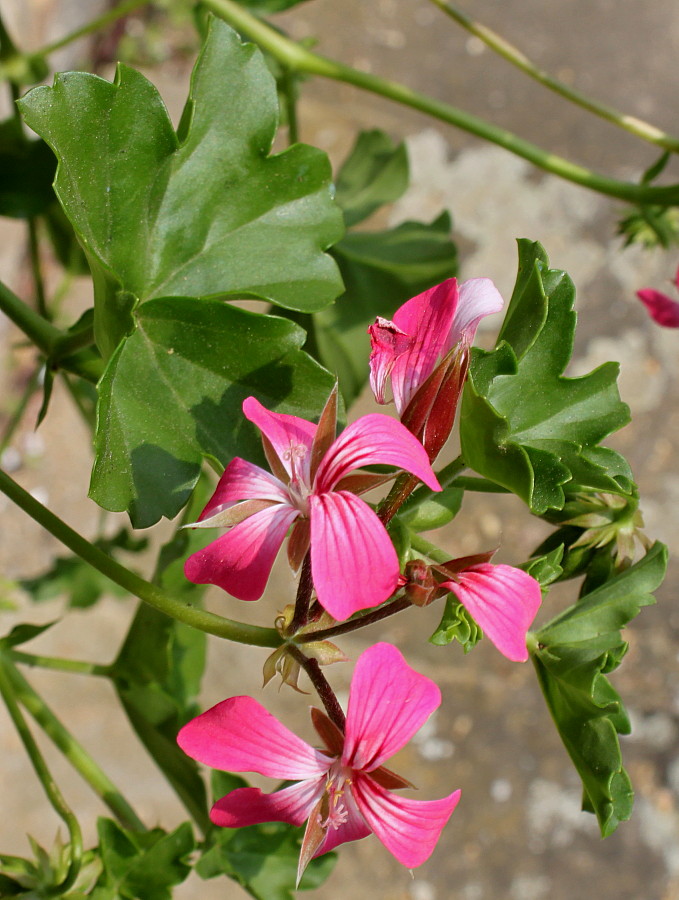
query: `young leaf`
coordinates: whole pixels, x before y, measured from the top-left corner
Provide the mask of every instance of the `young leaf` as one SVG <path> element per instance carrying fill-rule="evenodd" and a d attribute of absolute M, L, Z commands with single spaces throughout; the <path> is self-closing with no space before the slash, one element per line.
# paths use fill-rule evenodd
<path fill-rule="evenodd" d="M 347 405 L 357 396 L 368 378 L 369 370 L 367 362 L 370 350 L 368 327 L 378 315 L 389 319 L 402 302 L 457 273 L 457 257 L 455 245 L 450 240 L 451 220 L 446 212 L 430 223 L 406 222 L 389 231 L 350 233 L 333 248 L 332 252 L 338 263 L 346 291 L 332 306 L 313 315 L 314 335 L 322 364 L 338 375 L 343 396 Z"/>
<path fill-rule="evenodd" d="M 629 466 L 617 452 L 599 446 L 599 442 L 629 421 L 629 409 L 620 400 L 616 384 L 618 365 L 609 362 L 584 377 L 566 378 L 562 374 L 571 357 L 575 325 L 574 288 L 566 273 L 549 269 L 546 254 L 538 243 L 519 241 L 519 275 L 495 351 L 475 351 L 463 399 L 460 424 L 462 451 L 467 464 L 478 472 L 519 495 L 537 515 L 551 508 L 561 509 L 565 503 L 564 485 L 571 491 L 585 489 L 627 494 L 633 487 Z"/>
<path fill-rule="evenodd" d="M 529 644 L 541 687 L 550 712 L 566 748 L 583 782 L 584 792 L 583 808 L 596 813 L 603 837 L 613 833 L 619 823 L 631 815 L 633 796 L 630 780 L 622 764 L 618 734 L 629 734 L 629 721 L 620 698 L 605 676 L 619 665 L 628 647 L 619 632 L 643 607 L 654 602 L 652 593 L 662 581 L 667 563 L 667 550 L 657 542 L 639 562 L 583 597 L 534 635 Z"/>
<path fill-rule="evenodd" d="M 195 845 L 191 824 L 186 822 L 169 834 L 158 828 L 143 833 L 128 831 L 110 819 L 100 818 L 97 824 L 101 856 L 104 866 L 104 871 L 99 880 L 94 896 L 98 898 L 100 890 L 104 897 L 112 896 L 118 900 L 171 900 L 173 886 L 182 883 L 190 872 L 188 858 Z"/>
<path fill-rule="evenodd" d="M 350 154 L 339 171 L 336 181 L 336 200 L 342 209 L 346 226 L 350 227 L 362 221 L 383 205 L 398 200 L 407 188 L 409 179 L 409 171 L 407 151 L 403 142 L 396 145 L 386 133 L 376 130 L 361 132 Z"/>
<path fill-rule="evenodd" d="M 254 394 L 267 408 L 308 418 L 316 416 L 334 385 L 333 378 L 300 349 L 306 333 L 286 319 L 249 312 L 214 300 L 186 298 L 164 298 L 143 303 L 134 315 L 138 326 L 113 355 L 99 386 L 100 398 L 90 496 L 104 508 L 117 511 L 127 510 L 135 527 L 149 527 L 162 516 L 173 518 L 186 502 L 197 481 L 203 456 L 211 456 L 225 465 L 235 455 L 257 460 L 262 457 L 258 436 L 242 415 L 242 400 Z"/>
<path fill-rule="evenodd" d="M 452 593 L 447 598 L 441 621 L 429 639 L 430 643 L 440 646 L 448 645 L 455 640 L 461 644 L 466 655 L 483 638 L 483 632 L 464 607 Z"/>
<path fill-rule="evenodd" d="M 40 86 L 20 102 L 27 123 L 49 143 L 60 161 L 54 188 L 88 256 L 95 283 L 96 336 L 101 352 L 108 357 L 134 325 L 131 313 L 136 302 L 164 296 L 254 296 L 294 309 L 310 311 L 322 308 L 341 292 L 341 282 L 334 261 L 322 251 L 342 235 L 341 214 L 330 198 L 330 167 L 325 153 L 299 144 L 278 155 L 269 156 L 277 125 L 276 87 L 259 51 L 251 44 L 242 44 L 236 33 L 220 20 L 212 20 L 207 39 L 194 70 L 189 98 L 176 135 L 158 92 L 141 74 L 120 64 L 113 84 L 86 73 L 56 75 L 53 87 Z"/>

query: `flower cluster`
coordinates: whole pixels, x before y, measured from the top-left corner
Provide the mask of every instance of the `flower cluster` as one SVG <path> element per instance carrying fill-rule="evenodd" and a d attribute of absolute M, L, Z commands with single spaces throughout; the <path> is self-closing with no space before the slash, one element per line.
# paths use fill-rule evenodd
<path fill-rule="evenodd" d="M 256 601 L 263 595 L 275 557 L 288 535 L 287 556 L 293 571 L 302 568 L 297 603 L 277 619 L 282 643 L 266 663 L 265 682 L 277 671 L 295 688 L 300 665 L 316 666 L 316 685 L 330 715 L 312 709 L 312 722 L 324 747 L 316 750 L 293 734 L 250 697 L 230 697 L 187 724 L 179 733 L 179 744 L 189 756 L 212 767 L 238 772 L 253 772 L 295 783 L 268 795 L 255 788 L 238 789 L 215 802 L 210 817 L 215 824 L 232 828 L 275 820 L 305 826 L 298 876 L 311 859 L 342 843 L 374 833 L 395 858 L 408 867 L 420 866 L 430 855 L 460 796 L 459 790 L 437 801 L 408 800 L 392 791 L 413 786 L 383 764 L 408 741 L 440 703 L 440 691 L 432 681 L 412 670 L 395 647 L 380 642 L 364 652 L 355 665 L 346 718 L 318 666 L 347 658 L 324 638 L 361 626 L 360 611 L 380 607 L 379 612 L 363 614 L 366 622 L 383 613 L 380 604 L 425 606 L 451 592 L 501 653 L 513 661 L 527 660 L 526 635 L 542 599 L 539 584 L 520 568 L 490 564 L 492 552 L 438 564 L 410 558 L 403 571 L 386 525 L 419 481 L 434 493 L 442 488 L 431 466 L 450 433 L 470 361 L 470 346 L 480 319 L 503 308 L 502 298 L 488 278 L 462 283 L 450 279 L 403 304 L 391 321 L 380 318 L 371 326 L 370 381 L 377 403 L 385 403 L 389 392 L 401 421 L 379 413 L 362 416 L 336 437 L 337 390 L 333 391 L 317 423 L 268 410 L 253 396 L 243 402 L 243 415 L 259 429 L 270 472 L 240 457 L 231 460 L 195 527 L 221 527 L 227 532 L 186 560 L 186 577 L 197 583 L 214 583 L 239 600 Z M 387 504 L 375 510 L 358 495 L 400 475 Z M 385 474 L 357 470 L 376 465 L 396 470 Z"/>

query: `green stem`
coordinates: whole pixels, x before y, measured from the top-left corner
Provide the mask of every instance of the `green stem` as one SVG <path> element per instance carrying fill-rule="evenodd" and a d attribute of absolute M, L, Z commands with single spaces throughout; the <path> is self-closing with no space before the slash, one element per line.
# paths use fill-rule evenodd
<path fill-rule="evenodd" d="M 508 489 L 490 480 L 481 477 L 465 476 L 461 476 L 454 479 L 453 485 L 468 491 L 491 493 L 512 493 Z"/>
<path fill-rule="evenodd" d="M 70 838 L 70 862 L 68 871 L 62 883 L 43 890 L 47 895 L 59 895 L 65 893 L 75 882 L 81 868 L 83 848 L 81 831 L 78 821 L 65 801 L 40 752 L 17 702 L 16 695 L 12 685 L 11 671 L 6 661 L 0 660 L 0 692 L 36 773 L 54 810 L 67 826 Z"/>
<path fill-rule="evenodd" d="M 76 554 L 114 582 L 159 611 L 194 628 L 233 641 L 265 647 L 278 647 L 281 643 L 280 636 L 276 630 L 234 621 L 200 609 L 169 595 L 156 586 L 130 571 L 80 535 L 35 499 L 4 472 L 0 471 L 0 490 L 37 522 Z"/>
<path fill-rule="evenodd" d="M 540 169 L 605 195 L 638 204 L 679 205 L 679 185 L 651 186 L 620 181 L 603 176 L 547 151 L 505 130 L 443 102 L 419 93 L 399 83 L 357 70 L 331 59 L 312 53 L 274 30 L 263 21 L 248 13 L 245 8 L 232 0 L 202 0 L 204 5 L 239 31 L 247 34 L 285 66 L 295 71 L 311 74 L 354 85 L 358 88 L 381 96 L 424 113 L 499 146 L 528 161 Z"/>
<path fill-rule="evenodd" d="M 426 556 L 435 563 L 443 564 L 450 560 L 450 553 L 445 551 L 423 538 L 418 534 L 411 532 L 411 548 Z"/>
<path fill-rule="evenodd" d="M 55 346 L 62 337 L 62 332 L 41 315 L 32 309 L 7 287 L 4 283 L 0 282 L 0 309 L 26 336 L 30 338 L 45 356 L 50 356 Z"/>
<path fill-rule="evenodd" d="M 459 473 L 466 468 L 466 464 L 462 456 L 460 455 L 436 473 L 437 478 L 443 489 L 447 488 L 453 484 L 457 485 L 459 481 Z M 433 491 L 425 485 L 420 485 L 416 491 L 405 501 L 402 508 L 404 512 L 412 510 L 430 497 L 435 496 L 437 492 Z"/>
<path fill-rule="evenodd" d="M 614 108 L 594 100 L 577 90 L 572 88 L 540 69 L 516 47 L 491 29 L 473 20 L 444 0 L 432 0 L 430 1 L 469 32 L 483 41 L 489 48 L 530 77 L 549 89 L 586 110 L 644 140 L 674 153 L 679 153 L 679 139 L 636 117 L 624 114 Z"/>
<path fill-rule="evenodd" d="M 44 47 L 32 56 L 46 57 L 65 46 L 81 38 L 104 28 L 141 7 L 149 4 L 152 0 L 127 0 L 114 8 L 109 10 L 93 20 L 52 43 Z"/>
<path fill-rule="evenodd" d="M 50 317 L 47 309 L 46 296 L 41 266 L 37 230 L 37 221 L 35 217 L 30 217 L 28 221 L 29 249 L 32 270 L 34 282 L 37 311 L 42 317 L 49 320 Z"/>
<path fill-rule="evenodd" d="M 115 785 L 69 731 L 65 727 L 15 667 L 5 658 L 4 664 L 16 698 L 27 710 L 47 735 L 81 776 L 100 797 L 123 826 L 132 830 L 145 831 L 146 827 L 136 814 Z"/>
<path fill-rule="evenodd" d="M 109 677 L 111 673 L 111 667 L 90 662 L 38 655 L 12 649 L 6 652 L 13 661 L 30 666 L 71 673 Z"/>

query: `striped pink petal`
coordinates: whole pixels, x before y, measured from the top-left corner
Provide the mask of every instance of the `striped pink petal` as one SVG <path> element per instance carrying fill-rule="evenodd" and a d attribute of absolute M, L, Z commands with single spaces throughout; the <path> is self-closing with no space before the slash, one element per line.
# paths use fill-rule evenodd
<path fill-rule="evenodd" d="M 376 769 L 403 747 L 422 726 L 441 702 L 441 691 L 432 680 L 414 671 L 407 663 L 397 648 L 387 643 L 378 643 L 364 652 L 357 661 L 351 684 L 346 725 L 346 737 L 342 760 L 343 765 L 368 772 Z"/>
<path fill-rule="evenodd" d="M 243 413 L 268 439 L 290 478 L 300 475 L 300 461 L 302 461 L 304 472 L 308 473 L 311 449 L 317 426 L 299 417 L 269 411 L 254 397 L 248 397 L 243 403 Z M 299 448 L 306 451 L 306 457 L 291 455 L 291 448 L 295 449 Z"/>
<path fill-rule="evenodd" d="M 185 562 L 185 575 L 191 581 L 198 584 L 215 584 L 238 599 L 248 601 L 258 600 L 264 592 L 273 563 L 291 524 L 299 514 L 299 510 L 285 504 L 277 504 L 252 515 L 232 528 L 209 545 L 190 556 Z"/>
<path fill-rule="evenodd" d="M 288 494 L 283 484 L 267 471 L 241 458 L 236 457 L 227 466 L 218 483 L 216 490 L 199 517 L 200 522 L 238 501 L 248 499 L 260 499 L 284 502 L 288 501 Z"/>
<path fill-rule="evenodd" d="M 350 786 L 361 814 L 374 833 L 390 853 L 401 863 L 409 868 L 417 867 L 426 861 L 432 853 L 443 829 L 459 801 L 460 793 L 459 789 L 441 800 L 424 801 L 401 797 L 381 787 L 368 776 L 359 775 Z"/>
<path fill-rule="evenodd" d="M 235 828 L 268 822 L 285 822 L 298 826 L 305 822 L 324 791 L 324 780 L 316 778 L 299 782 L 279 791 L 267 795 L 257 788 L 241 788 L 233 791 L 215 802 L 210 812 L 210 819 L 216 826 Z"/>
<path fill-rule="evenodd" d="M 371 414 L 362 417 L 347 427 L 328 450 L 318 469 L 314 485 L 314 492 L 329 491 L 347 474 L 357 468 L 373 464 L 392 465 L 411 472 L 433 490 L 439 491 L 441 488 L 431 468 L 427 454 L 422 445 L 401 423 L 390 417 L 382 414 Z"/>
<path fill-rule="evenodd" d="M 447 352 L 464 338 L 467 343 L 472 344 L 480 320 L 488 315 L 499 312 L 503 309 L 504 300 L 490 278 L 474 278 L 461 283 L 459 290 L 459 300 L 444 352 Z"/>
<path fill-rule="evenodd" d="M 255 700 L 247 696 L 238 696 L 223 701 L 186 724 L 178 733 L 178 744 L 187 755 L 210 767 L 233 772 L 254 772 L 274 778 L 297 780 L 317 779 L 328 771 L 334 760 L 314 749 L 288 729 Z"/>
<path fill-rule="evenodd" d="M 679 303 L 663 293 L 652 289 L 643 289 L 636 292 L 637 296 L 643 303 L 652 319 L 658 324 L 665 327 L 674 328 L 679 328 Z M 679 271 L 677 276 L 679 288 Z"/>
<path fill-rule="evenodd" d="M 443 582 L 442 586 L 453 592 L 497 649 L 511 661 L 527 661 L 526 635 L 541 603 L 541 590 L 538 582 L 524 571 L 507 565 L 494 565 L 486 563 L 472 566 L 459 573 L 456 581 Z"/>
<path fill-rule="evenodd" d="M 384 527 L 376 515 L 363 500 L 344 490 L 309 496 L 312 576 L 319 602 L 334 618 L 341 621 L 347 619 L 356 611 L 378 605 L 388 598 L 396 588 L 399 574 L 399 562 L 392 543 Z"/>
<path fill-rule="evenodd" d="M 403 412 L 417 389 L 432 372 L 445 346 L 446 338 L 450 330 L 458 303 L 458 287 L 456 278 L 451 278 L 411 299 L 401 306 L 394 315 L 393 322 L 401 331 L 411 336 L 412 341 L 407 350 L 394 361 L 392 369 L 392 388 L 395 404 L 399 414 Z"/>

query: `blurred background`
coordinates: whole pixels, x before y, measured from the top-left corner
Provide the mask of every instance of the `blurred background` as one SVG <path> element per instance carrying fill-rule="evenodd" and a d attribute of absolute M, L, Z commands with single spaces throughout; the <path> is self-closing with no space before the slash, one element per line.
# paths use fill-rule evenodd
<path fill-rule="evenodd" d="M 679 900 L 679 570 L 673 561 L 656 606 L 646 609 L 625 633 L 631 650 L 613 679 L 633 719 L 633 734 L 622 741 L 624 758 L 636 790 L 635 813 L 614 835 L 602 842 L 593 816 L 580 811 L 580 782 L 554 730 L 530 665 L 510 664 L 485 641 L 463 660 L 460 646 L 435 647 L 427 643 L 437 614 L 415 610 L 341 643 L 352 659 L 377 638 L 397 643 L 413 667 L 438 681 L 444 696 L 442 707 L 393 765 L 416 781 L 426 799 L 462 787 L 462 800 L 430 861 L 410 875 L 373 838 L 343 847 L 334 873 L 317 894 L 335 900 L 354 892 L 380 900 L 569 900 L 577 896 L 639 900 Z M 620 393 L 632 410 L 632 423 L 609 442 L 629 458 L 639 485 L 647 534 L 679 550 L 679 472 L 675 458 L 679 427 L 679 333 L 652 324 L 634 294 L 641 286 L 665 289 L 679 262 L 677 252 L 625 247 L 615 228 L 623 205 L 538 172 L 516 156 L 345 85 L 311 80 L 303 85 L 299 111 L 301 139 L 327 150 L 335 166 L 345 158 L 359 129 L 379 127 L 409 146 L 412 186 L 379 224 L 414 218 L 429 221 L 446 208 L 452 215 L 462 277 L 490 276 L 508 299 L 516 273 L 515 237 L 538 239 L 555 267 L 566 269 L 576 283 L 579 326 L 572 375 L 581 374 L 610 359 L 621 361 Z M 657 157 L 653 148 L 561 100 L 513 69 L 424 0 L 311 0 L 274 19 L 296 39 L 318 37 L 317 51 L 357 67 L 393 78 L 483 117 L 576 162 L 618 179 L 636 179 Z M 502 0 L 460 0 L 460 7 L 516 44 L 541 67 L 592 96 L 673 132 L 679 131 L 679 94 L 675 77 L 679 27 L 679 6 L 672 0 Z M 143 819 L 169 827 L 181 820 L 182 810 L 132 733 L 108 683 L 75 675 L 35 671 L 29 678 L 129 797 Z M 102 512 L 86 498 L 92 457 L 89 437 L 70 398 L 57 383 L 49 416 L 36 432 L 39 394 L 2 457 L 2 466 L 44 503 L 86 535 L 100 529 Z M 198 43 L 184 2 L 165 0 L 164 11 L 133 14 L 104 36 L 75 42 L 52 56 L 55 71 L 82 67 L 112 78 L 111 58 L 123 57 L 156 83 L 176 123 L 185 98 Z M 54 540 L 0 495 L 0 630 L 5 634 L 15 622 L 58 620 L 67 606 L 65 596 L 33 604 L 15 581 L 40 574 L 62 550 Z M 501 546 L 499 561 L 519 563 L 543 539 L 547 529 L 510 496 L 468 496 L 460 514 L 438 539 L 453 556 Z M 4 711 L 0 709 L 1 798 L 0 852 L 27 855 L 26 832 L 50 846 L 58 827 Z M 205 706 L 234 694 L 251 693 L 308 739 L 312 739 L 306 708 L 313 701 L 270 685 L 262 696 L 260 668 L 267 652 L 213 641 L 205 683 Z M 132 601 L 110 596 L 91 610 L 72 612 L 27 649 L 102 662 L 112 659 L 130 621 Z M 29 50 L 60 38 L 107 7 L 95 0 L 0 0 L 1 11 L 19 47 Z M 0 423 L 11 414 L 33 368 L 33 357 L 4 317 L 0 319 Z M 32 291 L 24 223 L 0 218 L 0 277 L 22 297 Z M 88 843 L 104 807 L 50 747 L 42 743 L 68 801 L 79 814 Z M 293 600 L 293 582 L 281 566 L 264 602 L 250 607 L 215 591 L 210 607 L 226 615 L 269 624 L 271 607 Z M 178 898 L 245 897 L 233 882 L 190 880 L 177 891 Z M 91 303 L 89 281 L 75 278 L 63 306 L 72 317 Z M 554 592 L 544 621 L 576 596 L 572 583 Z M 60 270 L 46 249 L 43 263 L 49 285 L 59 282 Z M 331 683 L 348 687 L 350 666 L 330 671 Z M 486 320 L 479 341 L 492 344 L 498 323 Z M 123 516 L 105 514 L 105 530 L 112 533 L 124 524 Z M 371 405 L 365 396 L 351 412 L 357 416 Z"/>

